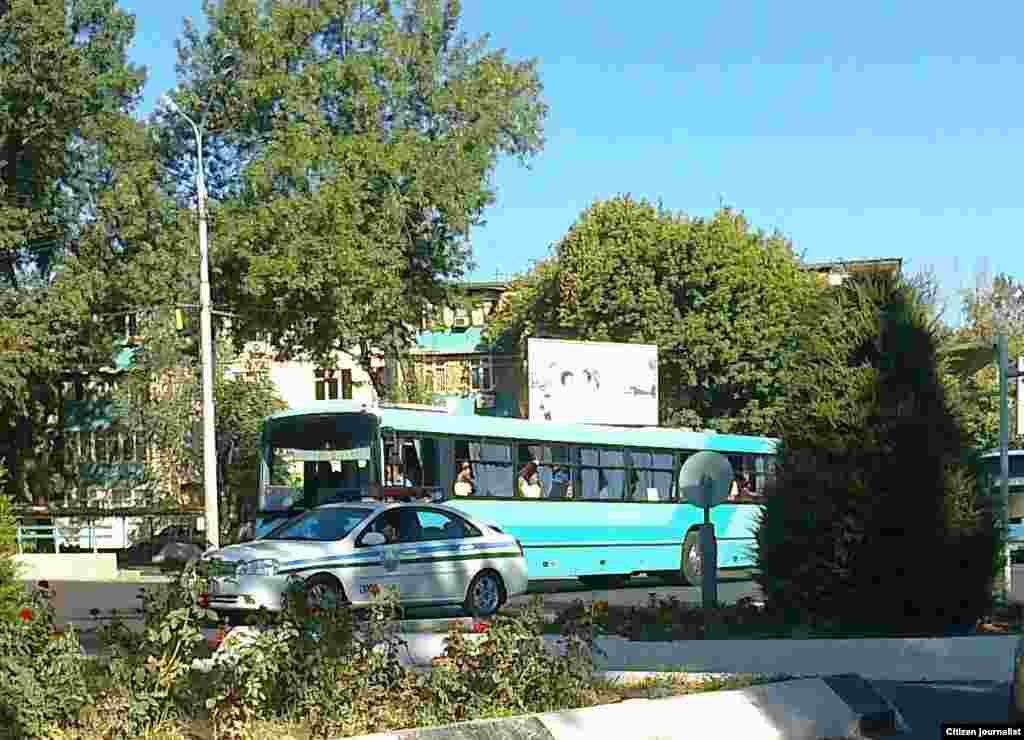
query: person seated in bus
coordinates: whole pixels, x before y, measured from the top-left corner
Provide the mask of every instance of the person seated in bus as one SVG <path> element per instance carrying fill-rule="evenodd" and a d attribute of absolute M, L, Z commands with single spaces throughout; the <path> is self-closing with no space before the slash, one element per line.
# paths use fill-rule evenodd
<path fill-rule="evenodd" d="M 387 485 L 406 487 L 410 487 L 414 484 L 403 474 L 402 466 L 398 465 L 389 465 L 387 469 Z"/>
<path fill-rule="evenodd" d="M 469 461 L 462 462 L 453 487 L 453 491 L 456 496 L 471 496 L 474 492 L 474 484 L 473 484 L 471 467 Z"/>
<path fill-rule="evenodd" d="M 550 494 L 550 498 L 571 498 L 570 485 L 570 476 L 568 471 L 564 466 L 555 464 L 552 470 L 552 484 Z"/>
<path fill-rule="evenodd" d="M 530 461 L 520 470 L 517 482 L 518 493 L 521 497 L 538 499 L 542 497 L 543 492 L 537 472 L 538 465 L 536 461 Z"/>

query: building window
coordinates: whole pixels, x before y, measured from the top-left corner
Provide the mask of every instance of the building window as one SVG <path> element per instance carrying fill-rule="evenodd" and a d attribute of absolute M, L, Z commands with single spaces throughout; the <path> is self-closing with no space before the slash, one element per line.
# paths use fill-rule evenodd
<path fill-rule="evenodd" d="M 470 384 L 472 390 L 486 392 L 493 390 L 493 386 L 492 367 L 490 358 L 484 358 L 474 359 L 469 361 L 470 375 Z"/>
<path fill-rule="evenodd" d="M 446 363 L 443 361 L 436 361 L 434 364 L 434 370 L 433 374 L 434 378 L 434 391 L 438 393 L 446 393 L 448 390 L 448 380 Z"/>
<path fill-rule="evenodd" d="M 353 388 L 352 371 L 348 369 L 338 370 L 334 369 L 318 368 L 315 372 L 315 399 L 319 401 L 340 399 L 351 400 Z"/>

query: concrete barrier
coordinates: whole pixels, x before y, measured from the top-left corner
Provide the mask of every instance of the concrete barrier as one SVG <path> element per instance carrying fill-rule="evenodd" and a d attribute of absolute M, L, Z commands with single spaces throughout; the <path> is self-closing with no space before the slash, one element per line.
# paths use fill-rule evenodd
<path fill-rule="evenodd" d="M 815 740 L 826 737 L 862 738 L 871 735 L 903 731 L 907 729 L 897 710 L 869 684 L 855 676 L 836 676 L 826 679 L 810 679 L 776 683 L 739 690 L 721 691 L 652 700 L 641 699 L 575 710 L 367 735 L 351 740 L 592 740 L 629 738 L 633 740 L 690 740 L 695 736 L 763 739 L 768 740 Z"/>
<path fill-rule="evenodd" d="M 34 553 L 14 555 L 15 562 L 21 566 L 19 574 L 20 578 L 27 581 L 50 580 L 92 580 L 101 581 L 117 579 L 118 573 L 116 555 L 112 553 L 74 553 L 68 554 Z"/>

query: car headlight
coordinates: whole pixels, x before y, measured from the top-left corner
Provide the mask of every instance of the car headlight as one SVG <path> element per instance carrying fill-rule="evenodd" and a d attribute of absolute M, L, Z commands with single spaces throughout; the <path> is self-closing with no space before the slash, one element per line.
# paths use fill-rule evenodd
<path fill-rule="evenodd" d="M 236 571 L 237 575 L 245 575 L 272 576 L 276 574 L 278 566 L 278 561 L 271 559 L 260 559 L 241 563 Z"/>

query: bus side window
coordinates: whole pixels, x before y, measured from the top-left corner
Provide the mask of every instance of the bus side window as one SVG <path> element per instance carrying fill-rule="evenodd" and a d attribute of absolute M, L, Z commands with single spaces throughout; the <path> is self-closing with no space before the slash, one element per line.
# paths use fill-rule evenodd
<path fill-rule="evenodd" d="M 570 451 L 567 446 L 557 445 L 540 445 L 531 447 L 538 462 L 538 477 L 545 498 L 560 499 L 567 499 L 572 497 L 573 466 L 570 461 Z"/>
<path fill-rule="evenodd" d="M 587 448 L 580 448 L 580 498 L 586 500 L 622 500 L 626 483 L 624 461 L 624 453 L 620 450 L 614 450 Z"/>
<path fill-rule="evenodd" d="M 633 452 L 629 455 L 632 461 L 633 485 L 632 500 L 637 501 L 660 502 L 666 502 L 670 501 L 673 489 L 673 456 L 668 454 L 641 452 Z"/>
<path fill-rule="evenodd" d="M 474 495 L 505 498 L 513 496 L 516 470 L 513 462 L 511 445 L 501 444 L 469 442 L 470 460 L 474 484 Z"/>

